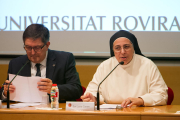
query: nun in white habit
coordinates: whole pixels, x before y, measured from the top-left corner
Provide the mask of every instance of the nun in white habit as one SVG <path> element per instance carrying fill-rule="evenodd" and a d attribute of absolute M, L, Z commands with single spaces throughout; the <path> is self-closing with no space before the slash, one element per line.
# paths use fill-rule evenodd
<path fill-rule="evenodd" d="M 97 70 L 87 88 L 85 94 L 81 98 L 85 102 L 91 101 L 96 103 L 96 99 L 97 89 L 99 84 L 109 73 L 119 62 L 123 61 L 124 63 L 123 65 L 119 65 L 107 78 L 100 86 L 100 103 L 115 104 L 121 104 L 122 107 L 127 107 L 127 106 L 131 107 L 132 105 L 145 106 L 166 105 L 168 96 L 167 93 L 167 86 L 162 77 L 157 67 L 151 60 L 147 58 L 141 53 L 136 37 L 128 31 L 120 30 L 113 35 L 110 40 L 110 49 L 111 57 L 103 62 L 98 66 Z"/>

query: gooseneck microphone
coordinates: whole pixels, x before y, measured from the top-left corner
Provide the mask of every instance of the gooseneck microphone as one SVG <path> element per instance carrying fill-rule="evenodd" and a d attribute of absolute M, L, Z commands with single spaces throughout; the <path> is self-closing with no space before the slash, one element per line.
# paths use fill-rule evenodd
<path fill-rule="evenodd" d="M 9 87 L 12 82 L 21 71 L 27 64 L 28 63 L 31 61 L 27 60 L 26 62 L 21 68 L 18 72 L 10 82 L 8 85 L 7 96 L 7 108 L 10 108 L 10 100 Z"/>
<path fill-rule="evenodd" d="M 99 108 L 100 104 L 99 92 L 99 88 L 103 81 L 115 70 L 118 65 L 123 65 L 125 63 L 122 61 L 120 62 L 119 62 L 111 72 L 102 80 L 98 86 L 97 93 L 97 110 L 100 110 L 100 106 Z"/>

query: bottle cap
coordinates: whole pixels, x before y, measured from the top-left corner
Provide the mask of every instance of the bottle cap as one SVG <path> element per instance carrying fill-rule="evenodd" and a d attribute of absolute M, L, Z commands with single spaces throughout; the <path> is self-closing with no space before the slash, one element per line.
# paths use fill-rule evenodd
<path fill-rule="evenodd" d="M 57 86 L 57 84 L 52 84 L 52 86 Z"/>

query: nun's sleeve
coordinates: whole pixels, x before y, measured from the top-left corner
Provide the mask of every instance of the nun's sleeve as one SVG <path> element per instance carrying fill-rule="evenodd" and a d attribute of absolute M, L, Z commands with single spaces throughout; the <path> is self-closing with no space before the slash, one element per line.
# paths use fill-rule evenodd
<path fill-rule="evenodd" d="M 102 65 L 101 67 L 102 63 L 97 69 L 97 70 L 93 77 L 92 81 L 90 81 L 86 90 L 84 94 L 85 96 L 86 93 L 90 93 L 97 98 L 97 92 L 98 86 L 102 79 L 101 76 L 101 72 L 104 71 L 100 69 L 102 69 Z M 101 93 L 102 93 L 102 91 L 101 86 L 99 90 L 100 104 L 104 104 L 105 102 L 104 103 L 104 98 Z"/>
<path fill-rule="evenodd" d="M 168 88 L 161 75 L 157 67 L 153 62 L 150 68 L 149 75 L 148 89 L 148 93 L 142 96 L 140 96 L 144 101 L 144 106 L 149 106 L 162 105 L 166 105 L 167 103 L 168 96 L 167 92 Z"/>

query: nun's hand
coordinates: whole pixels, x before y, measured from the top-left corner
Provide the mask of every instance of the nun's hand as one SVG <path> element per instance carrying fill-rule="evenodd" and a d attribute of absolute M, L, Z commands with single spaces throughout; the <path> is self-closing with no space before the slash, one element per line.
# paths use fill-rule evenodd
<path fill-rule="evenodd" d="M 81 98 L 83 101 L 84 102 L 95 102 L 96 105 L 96 97 L 95 97 L 90 93 L 86 93 L 86 94 L 81 96 Z"/>
<path fill-rule="evenodd" d="M 132 98 L 130 97 L 126 99 L 122 102 L 121 106 L 125 108 L 129 105 L 130 109 L 133 105 L 135 105 L 139 106 L 144 105 L 144 100 L 141 98 Z"/>

